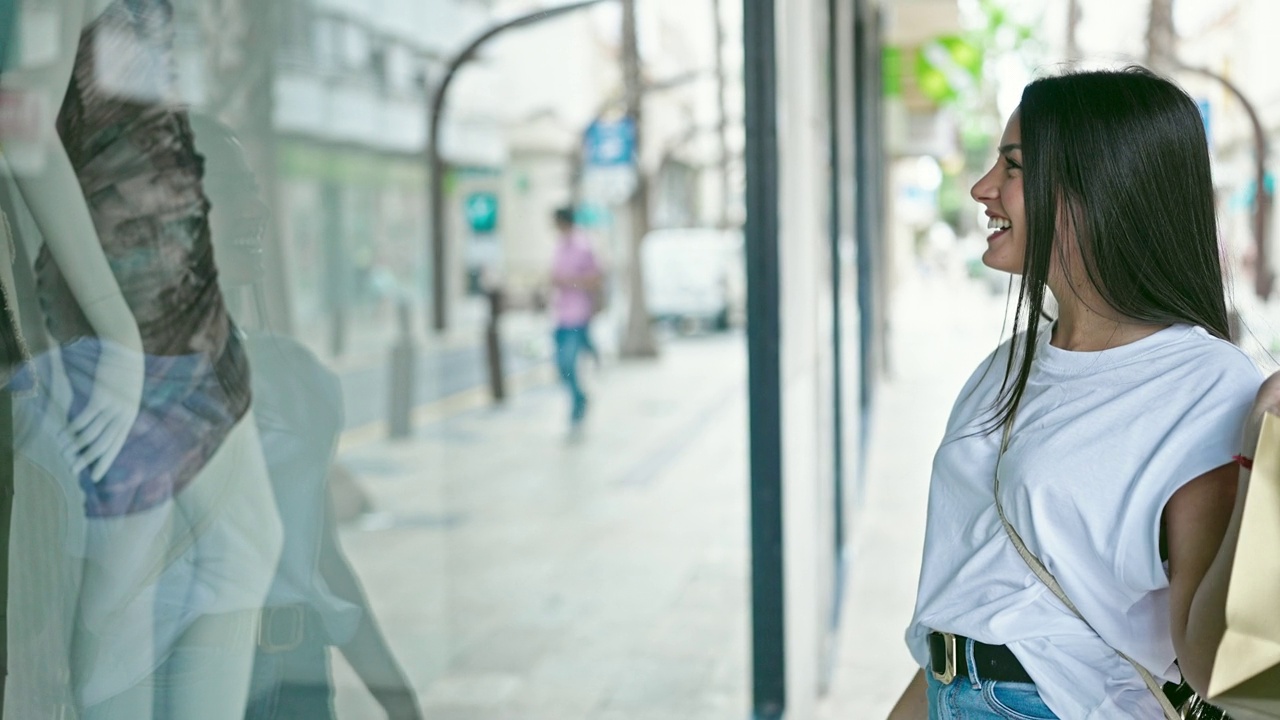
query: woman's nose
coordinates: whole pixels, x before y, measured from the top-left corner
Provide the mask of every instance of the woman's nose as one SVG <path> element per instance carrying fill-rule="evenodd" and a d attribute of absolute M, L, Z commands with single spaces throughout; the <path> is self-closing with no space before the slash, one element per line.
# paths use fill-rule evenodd
<path fill-rule="evenodd" d="M 978 180 L 971 189 L 970 194 L 975 201 L 981 202 L 996 199 L 998 192 L 996 183 L 992 180 L 992 173 L 989 172 Z"/>

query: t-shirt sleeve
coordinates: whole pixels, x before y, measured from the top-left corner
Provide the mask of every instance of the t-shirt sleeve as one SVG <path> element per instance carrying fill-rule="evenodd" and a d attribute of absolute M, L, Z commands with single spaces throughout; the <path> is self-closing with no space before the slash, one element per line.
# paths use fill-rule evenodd
<path fill-rule="evenodd" d="M 1144 421 L 1163 423 L 1163 435 L 1151 452 L 1151 456 L 1135 489 L 1135 504 L 1141 511 L 1127 514 L 1133 524 L 1127 529 L 1125 546 L 1141 555 L 1129 557 L 1122 571 L 1129 583 L 1138 588 L 1156 589 L 1167 585 L 1167 577 L 1158 551 L 1164 508 L 1178 489 L 1206 473 L 1231 462 L 1237 452 L 1244 423 L 1262 379 L 1259 370 L 1243 353 L 1232 347 L 1223 347 L 1205 359 L 1192 377 L 1182 376 L 1171 379 L 1167 394 L 1167 406 Z"/>
<path fill-rule="evenodd" d="M 904 634 L 905 643 L 914 661 L 922 668 L 928 668 L 930 662 L 927 635 L 926 630 L 913 620 L 913 621 Z"/>

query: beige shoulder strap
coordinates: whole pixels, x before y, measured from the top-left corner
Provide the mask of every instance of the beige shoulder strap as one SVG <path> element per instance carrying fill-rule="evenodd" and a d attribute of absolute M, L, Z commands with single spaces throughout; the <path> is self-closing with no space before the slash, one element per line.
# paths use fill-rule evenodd
<path fill-rule="evenodd" d="M 1039 559 L 1028 549 L 1016 530 L 1008 520 L 1000 502 L 1000 464 L 1008 447 L 1011 437 L 1013 422 L 1012 416 L 1005 425 L 994 476 L 994 492 L 996 509 L 1005 530 L 1021 557 L 1042 582 L 1084 623 L 1089 624 L 1053 576 Z M 1117 649 L 1117 653 L 1134 667 L 1150 691 L 1160 703 L 1166 720 L 1180 720 L 1181 716 L 1164 693 L 1160 683 L 1144 667 L 1127 655 Z"/>

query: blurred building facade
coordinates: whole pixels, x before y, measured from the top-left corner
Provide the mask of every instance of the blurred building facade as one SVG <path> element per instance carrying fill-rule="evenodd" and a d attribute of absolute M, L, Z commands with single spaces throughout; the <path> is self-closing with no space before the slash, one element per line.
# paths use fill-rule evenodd
<path fill-rule="evenodd" d="M 348 352 L 352 332 L 382 341 L 393 333 L 395 304 L 407 300 L 420 314 L 431 296 L 428 239 L 426 151 L 428 105 L 449 64 L 470 41 L 497 23 L 537 9 L 536 2 L 458 0 L 359 2 L 348 0 L 293 0 L 269 5 L 251 0 L 178 0 L 180 75 L 187 101 L 226 121 L 247 137 L 260 137 L 269 159 L 257 156 L 273 205 L 271 316 L 332 356 Z M 617 278 L 625 277 L 626 180 L 583 171 L 582 141 L 589 124 L 621 118 L 620 15 L 615 3 L 592 8 L 497 36 L 460 69 L 448 93 L 441 122 L 439 151 L 446 164 L 446 291 L 455 324 L 476 324 L 475 296 L 484 280 L 525 293 L 542 290 L 554 242 L 551 211 L 575 200 Z M 651 181 L 650 224 L 656 227 L 693 227 L 741 221 L 741 115 L 733 111 L 724 131 L 732 157 L 722 158 L 717 68 L 723 68 L 728 106 L 741 107 L 740 43 L 717 44 L 716 22 L 728 37 L 736 37 L 741 11 L 729 4 L 713 19 L 711 2 L 694 10 L 675 2 L 652 2 L 638 8 L 646 88 L 641 168 Z M 265 57 L 228 59 L 244 41 Z M 256 116 L 237 106 L 258 104 Z"/>

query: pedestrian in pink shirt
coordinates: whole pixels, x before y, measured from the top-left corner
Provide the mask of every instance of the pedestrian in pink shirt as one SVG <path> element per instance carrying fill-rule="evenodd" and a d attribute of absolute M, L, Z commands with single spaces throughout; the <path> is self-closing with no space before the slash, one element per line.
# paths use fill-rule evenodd
<path fill-rule="evenodd" d="M 599 264 L 587 238 L 575 228 L 573 208 L 561 208 L 556 211 L 554 217 L 559 239 L 552 262 L 551 277 L 554 293 L 552 308 L 555 324 L 556 361 L 559 372 L 571 396 L 571 427 L 576 429 L 586 415 L 587 399 L 578 378 L 577 363 L 580 352 L 594 352 L 588 332 L 590 320 L 596 310 L 596 300 L 602 284 L 602 274 Z"/>

